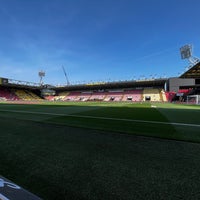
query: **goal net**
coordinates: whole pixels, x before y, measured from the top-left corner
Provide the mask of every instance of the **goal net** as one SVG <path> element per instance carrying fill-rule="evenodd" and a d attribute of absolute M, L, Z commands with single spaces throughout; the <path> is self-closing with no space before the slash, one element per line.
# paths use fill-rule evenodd
<path fill-rule="evenodd" d="M 190 104 L 200 104 L 200 95 L 191 95 L 187 96 L 187 103 Z"/>

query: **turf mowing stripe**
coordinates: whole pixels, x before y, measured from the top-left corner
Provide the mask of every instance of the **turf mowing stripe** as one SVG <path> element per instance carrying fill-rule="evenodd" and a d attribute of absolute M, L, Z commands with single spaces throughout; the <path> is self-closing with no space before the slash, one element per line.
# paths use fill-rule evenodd
<path fill-rule="evenodd" d="M 4 110 L 0 110 L 0 112 L 10 112 L 17 113 L 34 114 L 46 115 L 59 116 L 73 117 L 82 118 L 86 118 L 95 119 L 112 120 L 119 121 L 134 122 L 143 123 L 160 124 L 172 125 L 179 126 L 187 126 L 196 127 L 200 127 L 200 124 L 189 124 L 183 123 L 167 122 L 154 121 L 140 120 L 129 119 L 117 118 L 103 117 L 99 117 L 83 115 L 73 115 L 67 114 L 55 113 L 39 112 L 24 111 L 12 110 L 6 110 L 2 109 Z"/>

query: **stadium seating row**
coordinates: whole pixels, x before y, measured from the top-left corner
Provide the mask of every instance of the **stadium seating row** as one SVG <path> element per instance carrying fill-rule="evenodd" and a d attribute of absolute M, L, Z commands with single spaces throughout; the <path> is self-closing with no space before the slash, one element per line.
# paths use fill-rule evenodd
<path fill-rule="evenodd" d="M 9 101 L 24 100 L 29 101 L 36 100 L 40 100 L 43 99 L 31 91 L 27 90 L 19 89 L 12 89 L 4 88 L 0 88 L 0 100 Z"/>
<path fill-rule="evenodd" d="M 1 88 L 0 91 L 0 99 L 2 100 L 6 100 L 4 101 L 9 100 L 19 100 L 19 98 L 16 94 L 11 92 L 9 89 L 5 88 Z"/>
<path fill-rule="evenodd" d="M 145 101 L 160 102 L 164 102 L 171 101 L 176 93 L 169 92 L 165 92 L 161 89 L 147 88 L 146 89 L 128 90 L 121 90 L 99 91 L 101 92 L 95 91 L 83 91 L 85 92 L 78 91 L 66 92 L 68 91 L 61 92 L 54 96 L 46 96 L 45 99 L 51 101 L 108 101 L 123 101 L 136 102 Z M 38 100 L 42 100 L 42 98 L 37 95 L 33 92 L 28 90 L 18 89 L 17 89 L 0 88 L 0 100 L 23 100 L 27 101 Z M 179 92 L 189 92 L 184 90 Z"/>
<path fill-rule="evenodd" d="M 141 90 L 126 90 L 116 91 L 98 92 L 94 92 L 90 91 L 86 92 L 68 92 L 62 93 L 64 92 L 59 93 L 57 96 L 53 97 L 48 97 L 48 100 L 52 100 L 57 101 L 55 100 L 68 101 L 125 101 L 136 102 L 145 101 L 164 102 L 168 101 L 167 96 L 166 96 L 164 91 L 160 89 L 143 89 L 145 90 L 139 89 Z"/>

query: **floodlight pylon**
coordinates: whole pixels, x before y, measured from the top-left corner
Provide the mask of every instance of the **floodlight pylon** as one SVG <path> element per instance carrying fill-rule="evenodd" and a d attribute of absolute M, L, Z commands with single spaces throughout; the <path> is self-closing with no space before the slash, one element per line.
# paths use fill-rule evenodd
<path fill-rule="evenodd" d="M 181 58 L 183 59 L 187 59 L 189 62 L 189 68 L 190 68 L 199 62 L 200 62 L 199 58 L 193 56 L 192 53 L 193 48 L 191 44 L 186 44 L 188 45 L 185 45 L 182 47 L 180 49 Z"/>
<path fill-rule="evenodd" d="M 63 71 L 67 82 L 67 85 L 70 85 L 70 83 L 65 69 L 63 65 L 62 67 Z"/>
<path fill-rule="evenodd" d="M 43 80 L 42 80 L 44 76 L 45 78 L 45 72 L 41 70 L 41 72 L 40 70 L 38 74 L 40 78 L 40 85 L 43 85 Z"/>

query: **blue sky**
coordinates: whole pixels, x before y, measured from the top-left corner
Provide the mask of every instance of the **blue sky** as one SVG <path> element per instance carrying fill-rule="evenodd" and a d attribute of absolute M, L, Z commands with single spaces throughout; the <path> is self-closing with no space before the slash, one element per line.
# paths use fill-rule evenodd
<path fill-rule="evenodd" d="M 200 57 L 200 19 L 199 14 L 200 4 L 199 0 L 107 0 L 36 0 L 32 1 L 24 0 L 0 0 L 0 77 L 6 77 L 11 79 L 35 82 L 39 82 L 38 72 L 41 70 L 45 71 L 46 75 L 44 79 L 44 83 L 55 84 L 65 84 L 66 80 L 61 66 L 65 66 L 69 79 L 72 84 L 90 82 L 124 80 L 136 79 L 153 76 L 158 77 L 164 77 L 177 76 L 182 73 L 187 65 L 187 61 L 180 58 L 179 48 L 186 44 L 193 44 L 194 48 L 194 56 Z"/>

